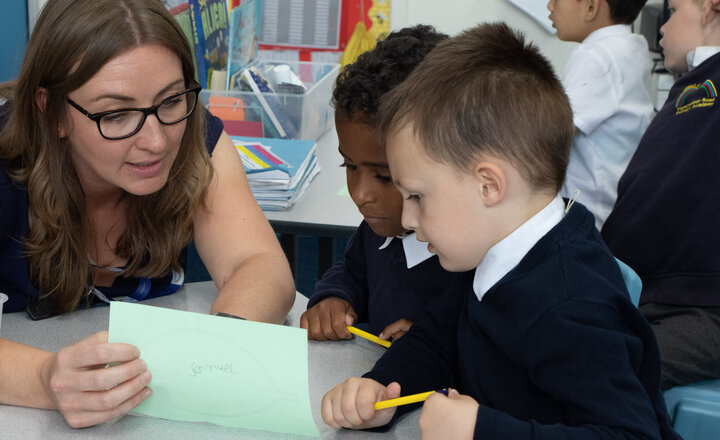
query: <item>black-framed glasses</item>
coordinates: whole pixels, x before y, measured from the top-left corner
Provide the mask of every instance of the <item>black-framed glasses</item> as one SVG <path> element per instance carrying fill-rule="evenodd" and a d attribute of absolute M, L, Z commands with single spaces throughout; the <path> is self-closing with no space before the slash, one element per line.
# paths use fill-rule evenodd
<path fill-rule="evenodd" d="M 145 108 L 126 108 L 96 113 L 90 113 L 72 100 L 67 98 L 68 103 L 91 120 L 95 121 L 102 137 L 109 140 L 118 140 L 130 137 L 137 133 L 142 127 L 148 115 L 154 114 L 161 124 L 170 125 L 181 122 L 190 116 L 195 109 L 201 87 L 196 86 L 165 99 L 157 105 Z"/>

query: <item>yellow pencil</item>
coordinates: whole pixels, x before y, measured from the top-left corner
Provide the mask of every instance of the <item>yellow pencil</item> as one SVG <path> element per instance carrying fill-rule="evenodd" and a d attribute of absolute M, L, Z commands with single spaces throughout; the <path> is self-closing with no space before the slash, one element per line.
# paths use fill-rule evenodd
<path fill-rule="evenodd" d="M 442 393 L 447 396 L 450 389 L 440 389 L 442 390 L 431 391 L 387 400 L 377 402 L 373 405 L 375 410 L 379 410 L 392 407 L 408 404 L 420 402 L 424 401 L 427 397 L 436 392 Z"/>
<path fill-rule="evenodd" d="M 347 326 L 348 331 L 351 333 L 368 340 L 374 342 L 387 348 L 391 346 L 391 342 L 386 340 L 381 339 L 374 335 L 370 333 L 364 331 L 353 326 Z"/>

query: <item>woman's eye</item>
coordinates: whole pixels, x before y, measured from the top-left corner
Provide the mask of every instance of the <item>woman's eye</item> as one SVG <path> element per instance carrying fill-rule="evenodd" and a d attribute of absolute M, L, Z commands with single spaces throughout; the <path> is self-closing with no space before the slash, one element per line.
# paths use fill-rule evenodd
<path fill-rule="evenodd" d="M 103 122 L 112 123 L 118 123 L 123 122 L 129 117 L 129 113 L 127 112 L 119 112 L 115 113 L 112 113 L 103 117 Z"/>
<path fill-rule="evenodd" d="M 167 100 L 162 103 L 163 108 L 164 107 L 171 108 L 180 104 L 184 102 L 184 97 L 175 97 Z"/>

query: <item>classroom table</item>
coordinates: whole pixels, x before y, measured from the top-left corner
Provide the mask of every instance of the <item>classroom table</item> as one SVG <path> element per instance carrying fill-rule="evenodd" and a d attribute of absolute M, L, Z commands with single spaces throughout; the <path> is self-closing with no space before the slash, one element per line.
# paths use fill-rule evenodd
<path fill-rule="evenodd" d="M 75 429 L 69 427 L 59 412 L 4 405 L 0 405 L 0 440 L 12 440 L 97 439 L 170 439 L 174 440 L 191 439 L 307 439 L 312 437 L 293 436 L 285 434 L 229 428 L 205 423 L 179 422 L 141 416 L 128 415 L 117 420 L 89 428 Z M 404 416 L 387 432 L 379 433 L 349 430 L 336 430 L 325 425 L 320 415 L 320 402 L 326 391 L 351 376 L 358 376 L 369 370 L 385 349 L 366 340 L 355 337 L 349 341 L 326 342 L 308 341 L 310 402 L 314 419 L 323 439 L 401 439 L 420 438 L 418 422 L 419 410 L 414 411 Z M 7 314 L 3 316 L 0 334 L 3 338 L 54 351 L 95 333 L 108 328 L 109 307 L 100 306 L 87 310 L 79 310 L 62 316 L 34 322 L 23 312 Z M 142 304 L 207 313 L 217 292 L 213 282 L 189 283 L 172 295 L 145 301 Z M 305 309 L 308 299 L 297 293 L 295 303 L 286 320 L 287 325 L 298 326 L 300 316 Z"/>
<path fill-rule="evenodd" d="M 266 211 L 265 214 L 276 233 L 281 235 L 281 243 L 294 271 L 296 247 L 296 235 L 310 235 L 319 237 L 319 277 L 332 265 L 333 238 L 347 238 L 355 231 L 362 220 L 362 216 L 346 191 L 345 169 L 338 166 L 344 161 L 338 151 L 338 140 L 334 125 L 317 140 L 317 157 L 321 170 L 311 183 L 304 194 L 289 209 L 282 211 Z"/>

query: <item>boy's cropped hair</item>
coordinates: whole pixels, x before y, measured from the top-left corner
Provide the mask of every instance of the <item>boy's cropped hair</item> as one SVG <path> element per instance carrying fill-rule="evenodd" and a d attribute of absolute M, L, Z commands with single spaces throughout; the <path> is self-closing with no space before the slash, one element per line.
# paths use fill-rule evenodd
<path fill-rule="evenodd" d="M 333 93 L 332 100 L 336 112 L 348 119 L 359 118 L 371 125 L 378 109 L 380 97 L 403 81 L 425 56 L 438 42 L 448 39 L 448 35 L 436 31 L 434 27 L 426 25 L 417 25 L 390 33 L 384 40 L 379 41 L 374 49 L 360 55 L 356 61 L 343 69 L 337 79 Z"/>
<path fill-rule="evenodd" d="M 430 157 L 467 172 L 486 153 L 509 161 L 531 185 L 540 190 L 559 191 L 564 180 L 574 128 L 570 104 L 562 86 L 551 65 L 533 45 L 525 43 L 524 37 L 503 23 L 491 23 L 477 26 L 437 45 L 404 82 L 383 97 L 377 118 L 377 128 L 381 139 L 409 123 L 413 125 L 414 135 L 422 144 Z"/>
<path fill-rule="evenodd" d="M 637 17 L 645 5 L 648 0 L 606 0 L 609 6 L 611 19 L 615 24 L 631 24 Z"/>

